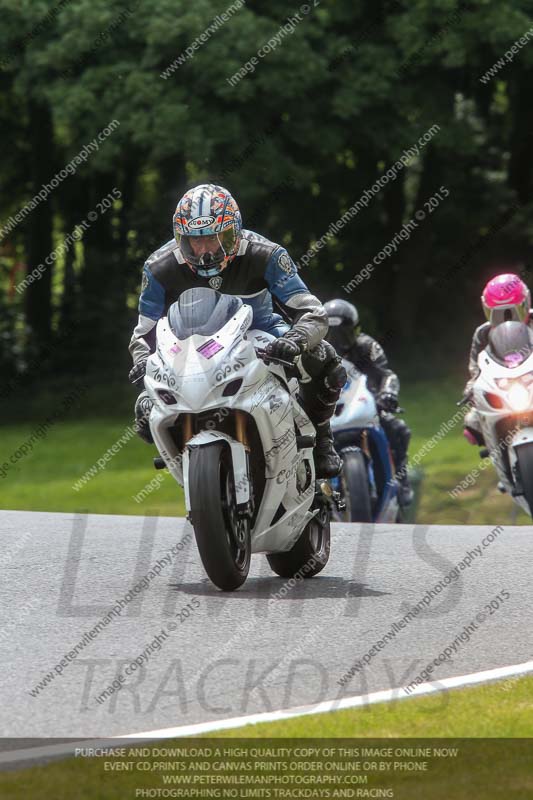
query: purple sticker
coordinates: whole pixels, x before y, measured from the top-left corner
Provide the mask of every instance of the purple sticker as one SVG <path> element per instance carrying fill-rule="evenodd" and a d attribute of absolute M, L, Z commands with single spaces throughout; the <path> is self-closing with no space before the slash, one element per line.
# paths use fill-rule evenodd
<path fill-rule="evenodd" d="M 210 339 L 198 348 L 197 347 L 197 352 L 199 353 L 207 359 L 212 358 L 215 354 L 224 349 L 222 345 L 221 345 L 213 339 Z"/>
<path fill-rule="evenodd" d="M 168 352 L 172 355 L 175 355 L 182 351 L 182 348 L 180 347 L 175 343 L 175 344 L 171 346 Z"/>
<path fill-rule="evenodd" d="M 518 352 L 507 354 L 504 358 L 505 363 L 508 367 L 513 368 L 520 365 L 524 360 L 522 353 Z"/>

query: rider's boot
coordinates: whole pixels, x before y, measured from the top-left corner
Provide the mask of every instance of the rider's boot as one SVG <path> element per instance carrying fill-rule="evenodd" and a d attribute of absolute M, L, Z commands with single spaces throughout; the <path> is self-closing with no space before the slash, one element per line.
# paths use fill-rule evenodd
<path fill-rule="evenodd" d="M 401 508 L 409 505 L 413 502 L 414 496 L 414 492 L 411 486 L 408 474 L 407 461 L 407 457 L 405 457 L 397 464 L 396 477 L 398 484 L 398 502 Z"/>
<path fill-rule="evenodd" d="M 396 472 L 394 476 L 398 485 L 398 502 L 401 507 L 409 505 L 414 500 L 414 493 L 411 487 L 408 474 L 408 450 L 411 433 L 405 422 L 392 414 L 382 412 L 380 415 L 381 423 L 386 434 L 391 447 L 394 464 Z"/>
<path fill-rule="evenodd" d="M 317 346 L 302 355 L 301 366 L 304 376 L 300 382 L 300 400 L 304 409 L 315 427 L 316 433 L 314 459 L 317 478 L 329 478 L 338 475 L 342 467 L 342 461 L 334 449 L 330 421 L 342 389 L 347 379 L 346 371 L 339 356 L 328 342 L 322 340 Z"/>
<path fill-rule="evenodd" d="M 401 507 L 409 506 L 414 500 L 414 492 L 411 486 L 407 472 L 405 472 L 399 477 L 398 496 L 398 502 Z"/>
<path fill-rule="evenodd" d="M 316 478 L 332 478 L 340 473 L 342 465 L 342 461 L 333 446 L 333 437 L 329 420 L 316 425 L 316 436 L 314 452 L 314 458 L 316 474 Z"/>

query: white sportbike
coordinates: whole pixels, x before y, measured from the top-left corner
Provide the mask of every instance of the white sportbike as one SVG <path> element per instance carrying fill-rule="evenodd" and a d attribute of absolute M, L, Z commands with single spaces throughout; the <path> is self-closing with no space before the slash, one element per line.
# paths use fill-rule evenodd
<path fill-rule="evenodd" d="M 480 373 L 473 387 L 473 402 L 479 418 L 488 453 L 498 474 L 501 489 L 507 491 L 524 511 L 533 517 L 533 333 L 527 325 L 519 322 L 503 322 L 491 331 L 488 347 L 479 354 L 478 361 Z"/>
<path fill-rule="evenodd" d="M 346 507 L 337 514 L 334 510 L 334 518 L 344 521 L 361 522 L 400 522 L 401 513 L 398 503 L 398 481 L 395 475 L 394 463 L 387 437 L 381 425 L 374 395 L 367 386 L 367 378 L 351 362 L 342 359 L 348 378 L 338 402 L 331 423 L 335 448 L 342 460 L 342 471 L 339 477 L 331 479 L 330 484 L 338 492 Z"/>
<path fill-rule="evenodd" d="M 161 457 L 158 466 L 166 467 L 184 490 L 188 518 L 192 524 L 203 565 L 211 581 L 222 590 L 236 590 L 247 578 L 252 553 L 266 553 L 271 569 L 281 577 L 312 577 L 322 570 L 330 557 L 330 485 L 316 482 L 313 455 L 315 429 L 296 398 L 298 382 L 278 358 L 266 364 L 263 359 L 265 346 L 275 337 L 250 328 L 253 310 L 239 298 L 204 288 L 186 290 L 156 326 L 157 350 L 148 360 L 144 384 L 153 404 L 149 420 L 151 432 Z"/>

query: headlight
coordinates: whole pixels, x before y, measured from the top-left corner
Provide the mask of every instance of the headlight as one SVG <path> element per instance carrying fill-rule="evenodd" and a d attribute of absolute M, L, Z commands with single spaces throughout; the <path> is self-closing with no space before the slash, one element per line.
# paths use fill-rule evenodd
<path fill-rule="evenodd" d="M 504 409 L 504 403 L 502 399 L 499 395 L 493 393 L 485 392 L 484 396 L 489 405 L 493 408 L 498 409 Z"/>
<path fill-rule="evenodd" d="M 243 379 L 239 378 L 232 381 L 227 384 L 224 388 L 223 393 L 222 393 L 224 397 L 236 395 L 240 389 L 243 383 Z"/>
<path fill-rule="evenodd" d="M 519 381 L 525 386 L 530 386 L 533 382 L 533 372 L 530 372 L 518 378 L 503 378 L 495 380 L 496 385 L 501 389 L 505 391 L 508 390 L 510 386 L 512 386 L 515 381 Z"/>
<path fill-rule="evenodd" d="M 508 391 L 507 396 L 507 402 L 514 411 L 521 412 L 525 411 L 531 406 L 530 393 L 520 382 L 515 382 Z"/>

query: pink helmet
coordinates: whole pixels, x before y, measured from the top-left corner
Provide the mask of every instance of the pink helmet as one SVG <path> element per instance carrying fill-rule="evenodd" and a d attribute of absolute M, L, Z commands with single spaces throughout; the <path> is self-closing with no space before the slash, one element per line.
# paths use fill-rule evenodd
<path fill-rule="evenodd" d="M 511 273 L 500 275 L 494 278 L 486 285 L 481 298 L 484 311 L 489 322 L 494 325 L 507 321 L 528 322 L 531 305 L 531 298 L 529 289 L 517 275 Z"/>

